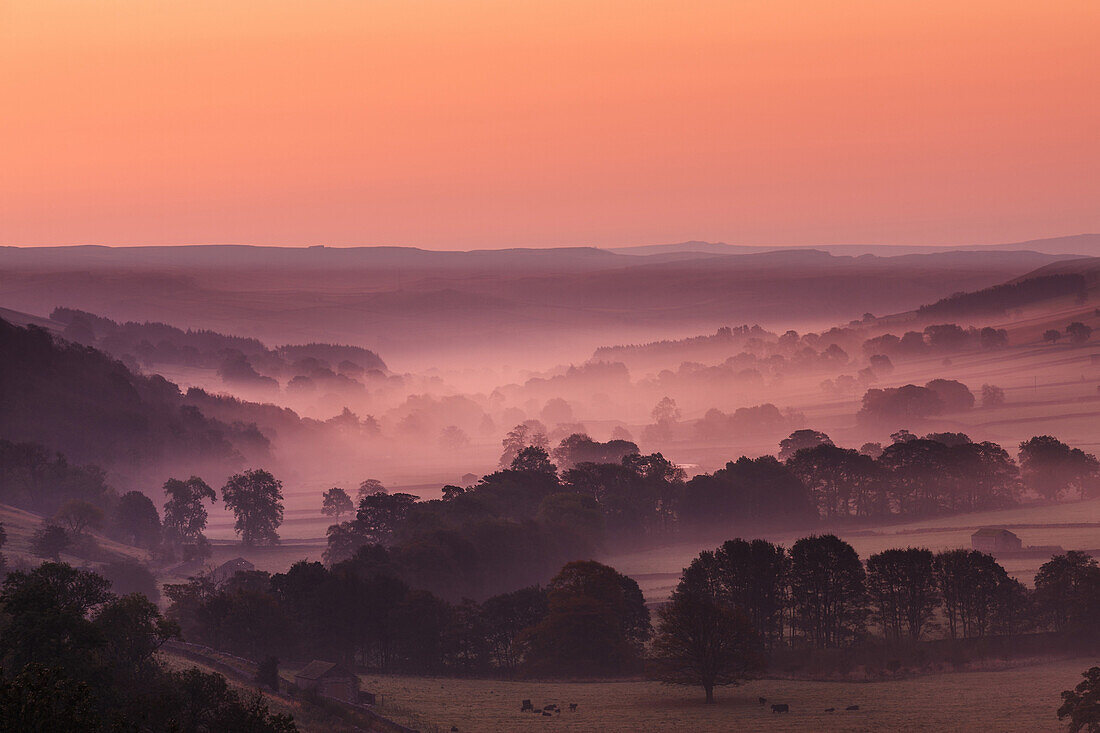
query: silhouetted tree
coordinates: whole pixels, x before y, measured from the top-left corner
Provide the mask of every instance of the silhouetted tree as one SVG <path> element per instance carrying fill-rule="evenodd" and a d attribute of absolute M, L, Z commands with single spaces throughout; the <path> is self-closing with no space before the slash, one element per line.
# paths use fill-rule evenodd
<path fill-rule="evenodd" d="M 364 497 L 379 493 L 383 494 L 387 493 L 386 487 L 377 479 L 368 478 L 361 482 L 358 488 L 357 497 L 357 501 L 361 501 Z"/>
<path fill-rule="evenodd" d="M 764 668 L 764 660 L 760 647 L 760 641 L 746 615 L 727 604 L 716 592 L 710 579 L 689 568 L 672 594 L 669 603 L 660 609 L 658 629 L 653 646 L 653 656 L 657 677 L 664 682 L 672 684 L 697 685 L 703 687 L 706 704 L 713 703 L 715 686 L 737 684 L 762 672 Z"/>
<path fill-rule="evenodd" d="M 116 536 L 129 544 L 152 550 L 160 544 L 162 531 L 160 517 L 152 500 L 140 491 L 130 491 L 123 494 L 114 510 L 113 529 Z"/>
<path fill-rule="evenodd" d="M 59 508 L 53 519 L 66 527 L 71 537 L 79 537 L 84 534 L 85 530 L 99 528 L 102 524 L 104 515 L 100 508 L 86 501 L 73 499 L 68 501 Z"/>
<path fill-rule="evenodd" d="M 599 675 L 620 673 L 637 665 L 642 645 L 650 633 L 649 613 L 637 583 L 609 567 L 592 561 L 568 563 L 551 581 L 548 587 L 548 611 L 545 618 L 524 632 L 522 642 L 526 650 L 526 663 L 532 671 L 544 673 L 593 674 Z"/>
<path fill-rule="evenodd" d="M 1005 393 L 1003 389 L 997 386 L 988 384 L 983 384 L 981 390 L 982 407 L 986 408 L 990 408 L 1002 406 L 1005 402 Z"/>
<path fill-rule="evenodd" d="M 909 548 L 905 549 L 892 549 L 870 556 L 867 561 L 867 580 L 868 594 L 877 617 L 887 639 L 896 641 L 906 638 L 912 641 L 918 641 L 931 622 L 939 599 L 933 567 L 933 554 L 927 549 Z"/>
<path fill-rule="evenodd" d="M 208 513 L 202 502 L 208 500 L 213 503 L 218 499 L 213 489 L 198 477 L 193 476 L 185 481 L 174 479 L 167 480 L 163 487 L 168 499 L 164 506 L 164 531 L 170 541 L 177 543 L 193 543 L 201 539 L 207 523 Z"/>
<path fill-rule="evenodd" d="M 56 562 L 60 562 L 60 553 L 69 547 L 71 540 L 65 529 L 55 524 L 43 522 L 41 526 L 35 530 L 31 537 L 30 546 L 32 553 L 39 557 L 48 558 Z"/>
<path fill-rule="evenodd" d="M 975 550 L 956 549 L 937 553 L 934 558 L 934 569 L 951 638 L 984 636 L 991 626 L 996 613 L 998 590 L 1008 579 L 1007 573 L 992 556 Z"/>
<path fill-rule="evenodd" d="M 353 512 L 354 506 L 348 494 L 342 488 L 334 487 L 325 492 L 323 496 L 322 513 L 327 516 L 332 516 L 338 520 L 343 514 Z"/>
<path fill-rule="evenodd" d="M 549 456 L 545 448 L 534 446 L 529 446 L 520 450 L 509 466 L 510 470 L 535 473 L 552 474 L 556 475 L 557 467 L 550 462 Z"/>
<path fill-rule="evenodd" d="M 274 544 L 280 542 L 277 530 L 283 520 L 284 512 L 282 501 L 282 483 L 265 470 L 253 469 L 230 477 L 222 490 L 223 503 L 236 514 L 235 529 L 246 546 L 257 544 Z"/>
<path fill-rule="evenodd" d="M 1055 329 L 1049 329 L 1044 332 L 1042 337 L 1044 341 L 1054 344 L 1060 339 L 1062 335 L 1061 332 Z"/>
<path fill-rule="evenodd" d="M 490 647 L 490 654 L 499 667 L 509 670 L 515 670 L 522 660 L 521 651 L 515 642 L 522 631 L 539 623 L 546 615 L 548 611 L 547 592 L 538 586 L 531 586 L 514 591 L 490 597 L 482 605 L 482 612 L 486 625 L 486 634 Z"/>
<path fill-rule="evenodd" d="M 955 412 L 969 410 L 974 406 L 975 399 L 971 391 L 963 384 L 955 380 L 939 379 L 933 379 L 924 386 L 933 391 L 940 399 L 946 412 Z"/>
<path fill-rule="evenodd" d="M 537 420 L 529 420 L 515 426 L 505 437 L 502 441 L 503 451 L 499 463 L 500 467 L 505 469 L 511 466 L 516 457 L 524 448 L 531 447 L 546 449 L 548 445 L 545 426 Z"/>
<path fill-rule="evenodd" d="M 356 531 L 370 542 L 386 545 L 392 542 L 395 534 L 399 530 L 412 508 L 418 500 L 416 496 L 403 493 L 393 494 L 372 494 L 362 498 L 359 503 L 354 523 Z"/>
<path fill-rule="evenodd" d="M 794 432 L 780 442 L 779 461 L 786 462 L 797 452 L 804 449 L 810 449 L 825 445 L 832 446 L 834 442 L 824 433 L 816 430 L 802 429 Z"/>
<path fill-rule="evenodd" d="M 1042 497 L 1051 500 L 1057 499 L 1066 490 L 1077 490 L 1083 495 L 1089 495 L 1095 488 L 1100 466 L 1095 456 L 1070 447 L 1053 437 L 1044 435 L 1034 437 L 1020 444 L 1019 460 L 1025 482 Z"/>
<path fill-rule="evenodd" d="M 838 448 L 830 443 L 799 450 L 788 459 L 787 466 L 799 478 L 809 491 L 820 516 L 829 518 L 855 516 L 866 517 L 885 513 L 886 508 L 881 493 L 874 490 L 882 483 L 882 471 L 872 458 L 854 450 Z"/>
<path fill-rule="evenodd" d="M 792 623 L 811 643 L 820 648 L 835 647 L 847 644 L 863 634 L 866 615 L 865 571 L 854 549 L 834 535 L 805 537 L 797 541 L 791 548 L 790 584 Z"/>
<path fill-rule="evenodd" d="M 1091 327 L 1079 321 L 1076 321 L 1069 324 L 1066 328 L 1066 332 L 1071 342 L 1077 344 L 1084 343 L 1088 341 L 1093 331 Z"/>
<path fill-rule="evenodd" d="M 1093 624 L 1100 609 L 1100 568 L 1091 556 L 1081 551 L 1068 551 L 1063 554 L 1055 556 L 1041 566 L 1035 578 L 1035 601 L 1042 616 L 1055 630 L 1062 631 L 1072 627 L 1083 629 Z"/>
<path fill-rule="evenodd" d="M 1081 674 L 1085 679 L 1072 690 L 1066 690 L 1061 693 L 1063 704 L 1059 707 L 1057 714 L 1059 721 L 1069 718 L 1068 725 L 1069 733 L 1100 733 L 1100 667 L 1093 667 Z"/>

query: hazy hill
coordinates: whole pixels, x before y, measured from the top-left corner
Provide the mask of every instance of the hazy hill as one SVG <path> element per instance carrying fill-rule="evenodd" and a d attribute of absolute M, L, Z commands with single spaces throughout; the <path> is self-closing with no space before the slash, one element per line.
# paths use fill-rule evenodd
<path fill-rule="evenodd" d="M 540 366 L 545 359 L 582 358 L 614 332 L 621 342 L 650 341 L 747 321 L 769 327 L 818 328 L 864 315 L 907 311 L 952 294 L 996 285 L 1059 260 L 1053 255 L 1021 250 L 938 250 L 932 253 L 849 256 L 805 248 L 723 254 L 727 248 L 707 246 L 701 255 L 683 259 L 674 253 L 622 254 L 590 248 L 456 252 L 431 252 L 408 248 L 302 249 L 234 246 L 119 248 L 0 248 L 0 305 L 43 316 L 59 306 L 85 310 L 119 321 L 162 321 L 184 329 L 205 329 L 277 343 L 335 342 L 363 346 L 385 354 L 395 369 L 508 362 Z"/>
<path fill-rule="evenodd" d="M 201 411 L 186 404 L 176 385 L 158 376 L 140 376 L 97 350 L 61 340 L 44 330 L 33 326 L 24 329 L 0 319 L 0 437 L 15 442 L 35 442 L 61 452 L 77 463 L 94 463 L 128 478 L 143 476 L 155 468 L 159 477 L 172 468 L 197 473 L 204 467 L 220 473 L 241 466 L 246 456 L 261 457 L 267 454 L 268 440 L 253 426 L 230 424 L 207 418 Z"/>

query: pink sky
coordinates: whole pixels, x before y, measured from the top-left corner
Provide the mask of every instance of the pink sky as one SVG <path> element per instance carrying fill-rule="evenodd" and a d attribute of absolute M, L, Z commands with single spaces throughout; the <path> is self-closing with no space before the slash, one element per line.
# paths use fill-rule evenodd
<path fill-rule="evenodd" d="M 638 244 L 698 239 L 745 243 L 940 243 L 1009 241 L 1100 230 L 1100 1 L 745 0 L 658 2 L 639 0 L 256 0 L 4 0 L 0 16 L 0 244 L 142 244 L 240 242 L 267 244 L 402 244 L 433 248 Z"/>

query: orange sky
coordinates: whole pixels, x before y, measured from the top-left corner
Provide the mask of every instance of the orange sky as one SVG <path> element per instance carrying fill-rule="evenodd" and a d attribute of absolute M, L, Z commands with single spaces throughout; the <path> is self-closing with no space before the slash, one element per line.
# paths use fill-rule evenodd
<path fill-rule="evenodd" d="M 657 2 L 644 0 L 298 0 L 0 0 L 0 244 L 145 243 L 404 244 L 435 248 L 636 244 L 701 239 L 740 243 L 997 242 L 1100 230 L 1100 3 L 1095 0 L 746 0 Z"/>

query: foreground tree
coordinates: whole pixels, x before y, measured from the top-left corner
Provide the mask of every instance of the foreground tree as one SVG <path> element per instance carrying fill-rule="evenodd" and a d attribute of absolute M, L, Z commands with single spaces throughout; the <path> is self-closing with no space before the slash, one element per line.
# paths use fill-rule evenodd
<path fill-rule="evenodd" d="M 551 581 L 548 588 L 548 613 L 540 622 L 524 632 L 519 642 L 526 651 L 526 663 L 531 672 L 541 674 L 600 675 L 618 674 L 637 668 L 643 644 L 650 634 L 649 613 L 636 582 L 605 565 L 592 561 L 568 563 Z"/>
<path fill-rule="evenodd" d="M 870 556 L 867 561 L 867 583 L 869 595 L 877 617 L 887 639 L 895 641 L 906 638 L 912 641 L 918 641 L 931 622 L 939 600 L 933 569 L 933 555 L 928 549 L 908 548 L 904 549 L 892 549 Z"/>
<path fill-rule="evenodd" d="M 1057 632 L 1072 628 L 1086 630 L 1094 623 L 1100 610 L 1100 568 L 1092 557 L 1083 551 L 1071 551 L 1055 556 L 1041 566 L 1035 577 L 1035 599 L 1039 612 L 1047 623 Z"/>
<path fill-rule="evenodd" d="M 282 483 L 265 470 L 255 469 L 231 476 L 222 490 L 223 501 L 236 515 L 235 529 L 246 546 L 258 544 L 275 544 L 279 542 L 277 530 L 283 519 L 284 513 L 282 501 Z"/>
<path fill-rule="evenodd" d="M 721 600 L 715 592 L 715 585 L 699 567 L 687 569 L 667 605 L 660 610 L 658 631 L 653 646 L 654 663 L 658 678 L 669 684 L 697 685 L 703 687 L 706 704 L 714 703 L 715 686 L 735 685 L 762 672 L 764 664 L 760 640 L 747 616 Z"/>
<path fill-rule="evenodd" d="M 801 429 L 792 433 L 780 442 L 779 461 L 786 462 L 800 450 L 810 449 L 825 445 L 830 446 L 835 445 L 826 433 L 812 429 Z"/>
<path fill-rule="evenodd" d="M 1058 720 L 1068 719 L 1069 733 L 1100 733 L 1100 667 L 1093 667 L 1081 674 L 1085 679 L 1073 690 L 1066 690 L 1061 693 L 1063 703 L 1057 712 Z"/>
<path fill-rule="evenodd" d="M 55 524 L 44 522 L 31 536 L 30 547 L 33 554 L 38 557 L 51 559 L 55 562 L 60 562 L 60 553 L 70 546 L 71 540 L 65 529 Z"/>
<path fill-rule="evenodd" d="M 995 621 L 1000 591 L 1009 580 L 1006 572 L 991 555 L 974 550 L 956 549 L 941 552 L 935 555 L 933 565 L 951 638 L 983 637 Z"/>
<path fill-rule="evenodd" d="M 792 623 L 818 648 L 838 647 L 850 642 L 863 633 L 866 615 L 865 571 L 854 548 L 834 535 L 805 537 L 797 541 L 791 548 L 790 584 L 792 608 Z"/>
<path fill-rule="evenodd" d="M 79 538 L 89 529 L 98 529 L 102 524 L 104 515 L 100 508 L 86 501 L 73 499 L 68 501 L 60 507 L 54 517 L 56 521 L 64 525 L 71 536 Z"/>

